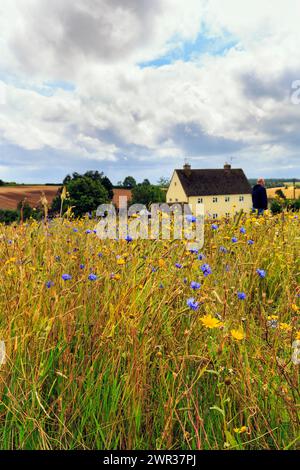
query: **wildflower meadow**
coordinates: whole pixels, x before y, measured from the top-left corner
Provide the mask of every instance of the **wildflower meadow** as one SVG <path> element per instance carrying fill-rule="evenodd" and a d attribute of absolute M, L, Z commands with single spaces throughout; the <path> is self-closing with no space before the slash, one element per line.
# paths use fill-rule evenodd
<path fill-rule="evenodd" d="M 299 218 L 293 214 L 267 215 L 260 217 L 243 215 L 235 219 L 205 224 L 205 242 L 202 250 L 189 250 L 185 240 L 100 240 L 95 232 L 95 221 L 90 219 L 72 220 L 65 219 L 0 226 L 0 306 L 1 312 L 0 339 L 6 347 L 0 370 L 0 437 L 2 449 L 235 449 L 297 449 L 300 445 L 299 385 L 300 303 L 300 231 Z"/>

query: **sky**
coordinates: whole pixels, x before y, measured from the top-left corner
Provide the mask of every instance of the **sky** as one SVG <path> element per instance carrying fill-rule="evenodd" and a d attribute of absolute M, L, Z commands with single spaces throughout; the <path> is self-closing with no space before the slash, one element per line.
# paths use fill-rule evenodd
<path fill-rule="evenodd" d="M 140 181 L 147 177 L 153 184 L 161 177 L 170 178 L 174 168 L 181 168 L 186 158 L 193 168 L 220 168 L 227 160 L 234 167 L 243 168 L 248 177 L 300 177 L 300 4 L 298 0 L 136 0 L 0 0 L 0 180 L 30 183 L 61 182 L 66 174 L 91 170 L 103 171 L 115 184 L 130 174 Z"/>

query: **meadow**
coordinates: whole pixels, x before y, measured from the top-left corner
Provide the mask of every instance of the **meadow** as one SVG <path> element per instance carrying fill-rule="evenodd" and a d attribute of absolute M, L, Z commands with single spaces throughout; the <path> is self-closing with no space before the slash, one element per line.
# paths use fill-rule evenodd
<path fill-rule="evenodd" d="M 205 245 L 200 252 L 188 252 L 184 241 L 150 241 L 100 240 L 94 232 L 95 224 L 92 220 L 57 220 L 47 223 L 29 222 L 21 225 L 0 226 L 0 339 L 6 343 L 6 361 L 0 368 L 0 449 L 296 449 L 300 447 L 299 382 L 299 366 L 293 358 L 295 340 L 299 340 L 300 286 L 300 231 L 299 218 L 293 214 L 258 218 L 245 216 L 236 220 L 205 224 Z"/>

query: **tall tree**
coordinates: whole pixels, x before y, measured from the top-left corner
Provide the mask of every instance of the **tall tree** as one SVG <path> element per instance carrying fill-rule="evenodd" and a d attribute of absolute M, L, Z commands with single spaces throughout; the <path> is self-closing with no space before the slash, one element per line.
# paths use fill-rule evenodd
<path fill-rule="evenodd" d="M 161 191 L 161 189 L 157 186 L 152 185 L 147 183 L 138 184 L 138 185 L 132 189 L 132 205 L 137 203 L 146 205 L 148 208 L 153 203 L 165 202 L 165 192 Z"/>
<path fill-rule="evenodd" d="M 135 187 L 136 185 L 137 184 L 135 179 L 132 176 L 128 176 L 124 179 L 123 183 L 123 187 L 126 188 L 131 189 Z"/>
<path fill-rule="evenodd" d="M 160 178 L 159 179 L 157 184 L 161 187 L 166 188 L 168 188 L 169 187 L 170 181 L 168 178 L 162 177 Z"/>
<path fill-rule="evenodd" d="M 84 176 L 77 173 L 73 173 L 72 177 L 66 178 L 64 180 L 68 198 L 63 201 L 63 211 L 72 205 L 73 209 L 73 213 L 78 217 L 82 216 L 87 213 L 96 210 L 99 205 L 109 201 L 109 195 L 107 190 L 102 183 L 102 177 L 103 175 L 98 172 L 87 172 Z M 61 200 L 62 188 L 52 202 L 52 211 L 59 212 L 61 205 Z"/>

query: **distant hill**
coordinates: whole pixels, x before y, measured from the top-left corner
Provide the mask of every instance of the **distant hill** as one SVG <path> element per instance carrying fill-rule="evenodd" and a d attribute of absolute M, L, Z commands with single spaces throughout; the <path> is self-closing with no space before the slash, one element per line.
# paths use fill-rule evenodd
<path fill-rule="evenodd" d="M 30 185 L 0 186 L 0 209 L 16 209 L 19 202 L 26 198 L 27 202 L 33 207 L 37 207 L 43 192 L 50 204 L 56 195 L 58 190 L 60 187 L 59 185 L 53 186 L 55 185 Z"/>
<path fill-rule="evenodd" d="M 268 179 L 265 179 L 266 187 L 269 188 L 282 188 L 286 186 L 287 185 L 289 186 L 293 184 L 294 180 L 294 179 L 290 178 L 292 179 L 283 178 L 285 179 L 266 178 Z M 251 186 L 255 185 L 257 181 L 257 179 L 249 179 L 249 184 L 250 182 Z M 300 179 L 296 179 L 296 185 L 300 184 Z"/>

